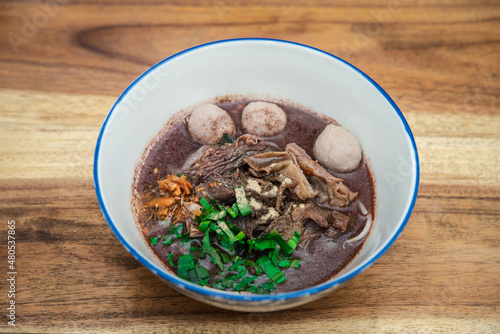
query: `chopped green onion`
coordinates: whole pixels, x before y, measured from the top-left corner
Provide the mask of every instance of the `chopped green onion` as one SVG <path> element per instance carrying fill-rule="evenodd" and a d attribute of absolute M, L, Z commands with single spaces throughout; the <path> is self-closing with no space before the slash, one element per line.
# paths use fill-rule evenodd
<path fill-rule="evenodd" d="M 237 218 L 236 217 L 238 214 L 239 213 L 235 211 L 231 208 L 227 208 L 226 210 L 229 215 L 233 218 Z"/>
<path fill-rule="evenodd" d="M 241 278 L 246 276 L 248 272 L 248 270 L 243 266 L 239 266 L 237 269 L 239 273 L 236 276 L 236 278 Z"/>
<path fill-rule="evenodd" d="M 228 240 L 219 240 L 220 242 L 220 248 L 226 252 L 227 253 L 231 255 L 231 256 L 235 254 L 235 249 L 233 243 Z"/>
<path fill-rule="evenodd" d="M 228 275 L 228 276 L 222 279 L 217 281 L 217 283 L 219 283 L 214 287 L 223 289 L 228 288 L 232 288 L 235 286 L 236 282 L 234 279 L 234 277 L 230 275 Z"/>
<path fill-rule="evenodd" d="M 198 229 L 199 231 L 204 232 L 206 231 L 209 226 L 211 222 L 210 220 L 207 220 L 203 221 L 199 224 Z"/>
<path fill-rule="evenodd" d="M 276 266 L 278 266 L 278 257 L 279 249 L 275 248 L 277 249 L 275 249 L 269 253 L 269 256 L 273 265 Z"/>
<path fill-rule="evenodd" d="M 219 146 L 222 146 L 227 143 L 233 143 L 233 141 L 231 137 L 230 137 L 228 133 L 223 133 L 223 137 L 221 142 L 220 142 Z"/>
<path fill-rule="evenodd" d="M 210 285 L 209 282 L 210 278 L 208 277 L 203 279 L 202 279 L 197 282 L 200 285 L 204 286 L 208 286 Z"/>
<path fill-rule="evenodd" d="M 234 239 L 232 240 L 237 241 L 241 240 L 246 237 L 245 232 L 244 234 L 241 230 L 234 238 Z"/>
<path fill-rule="evenodd" d="M 200 201 L 200 203 L 205 209 L 207 213 L 207 214 L 211 213 L 212 209 L 212 206 L 211 206 L 206 198 L 202 198 Z"/>
<path fill-rule="evenodd" d="M 257 276 L 258 275 L 260 276 L 262 274 L 262 270 L 254 261 L 250 260 L 245 260 L 243 263 L 243 265 L 251 267 L 253 267 Z"/>
<path fill-rule="evenodd" d="M 233 233 L 224 221 L 217 221 L 218 226 L 225 232 L 228 237 L 230 242 L 231 242 L 235 239 L 235 235 Z"/>
<path fill-rule="evenodd" d="M 213 248 L 210 244 L 210 230 L 207 230 L 203 239 L 202 244 L 202 249 L 210 256 L 213 263 L 217 265 L 218 265 L 221 270 L 224 270 L 224 265 L 222 262 L 220 257 L 215 248 Z"/>
<path fill-rule="evenodd" d="M 253 247 L 258 250 L 272 249 L 276 249 L 276 244 L 274 240 L 267 240 L 263 239 L 265 240 L 255 240 L 253 244 Z"/>
<path fill-rule="evenodd" d="M 288 267 L 294 268 L 298 268 L 300 264 L 300 260 L 298 259 L 294 259 L 290 261 L 290 266 Z"/>
<path fill-rule="evenodd" d="M 158 238 L 156 237 L 151 237 L 150 241 L 150 245 L 157 245 L 157 242 Z"/>
<path fill-rule="evenodd" d="M 227 253 L 221 252 L 218 253 L 222 259 L 223 264 L 225 264 L 229 263 L 230 259 L 230 257 Z"/>
<path fill-rule="evenodd" d="M 293 252 L 293 251 L 296 247 L 298 243 L 300 238 L 300 234 L 296 231 L 295 230 L 294 235 L 287 243 L 278 232 L 274 231 L 273 230 L 270 234 L 266 234 L 259 239 L 275 240 L 279 245 L 281 247 L 285 254 L 289 254 Z"/>
<path fill-rule="evenodd" d="M 194 269 L 195 265 L 194 264 L 193 257 L 189 254 L 186 254 L 179 256 L 178 260 L 177 275 L 182 278 L 187 279 L 188 279 L 188 271 L 192 269 Z"/>
<path fill-rule="evenodd" d="M 265 283 L 260 286 L 262 287 L 268 291 L 274 291 L 275 288 L 273 283 Z"/>
<path fill-rule="evenodd" d="M 287 243 L 289 246 L 291 250 L 288 254 L 292 252 L 296 247 L 298 244 L 300 240 L 300 234 L 296 231 L 294 231 L 294 236 L 292 236 L 290 240 Z"/>
<path fill-rule="evenodd" d="M 208 215 L 207 215 L 206 219 L 213 220 L 219 220 L 225 217 L 227 213 L 226 210 L 218 211 L 219 210 L 214 210 Z"/>
<path fill-rule="evenodd" d="M 278 266 L 281 267 L 287 268 L 290 267 L 290 261 L 288 260 L 282 260 L 278 262 Z"/>
<path fill-rule="evenodd" d="M 199 258 L 203 258 L 205 257 L 205 253 L 204 250 L 194 246 L 190 246 L 189 250 L 191 254 L 195 257 L 199 259 Z"/>
<path fill-rule="evenodd" d="M 235 202 L 231 207 L 226 209 L 228 213 L 232 218 L 236 218 L 239 213 L 239 211 L 237 203 Z"/>
<path fill-rule="evenodd" d="M 205 253 L 209 254 L 213 263 L 217 265 L 221 270 L 224 270 L 224 265 L 220 257 L 220 256 L 214 248 L 210 246 L 210 247 L 204 249 L 205 251 Z"/>
<path fill-rule="evenodd" d="M 210 274 L 208 270 L 200 266 L 196 266 L 195 269 L 197 276 L 201 279 L 205 278 L 210 277 Z"/>
<path fill-rule="evenodd" d="M 173 269 L 176 269 L 177 267 L 173 261 L 173 254 L 168 254 L 168 259 L 169 263 Z"/>
<path fill-rule="evenodd" d="M 252 253 L 252 252 L 254 245 L 255 240 L 251 239 L 247 239 L 247 243 L 249 246 L 249 248 L 248 253 Z"/>
<path fill-rule="evenodd" d="M 238 267 L 242 264 L 243 264 L 245 260 L 238 256 L 235 256 L 233 259 L 233 264 L 229 269 L 229 271 L 232 271 Z"/>
<path fill-rule="evenodd" d="M 279 284 L 285 281 L 286 277 L 282 271 L 276 266 L 272 263 L 268 256 L 264 255 L 264 256 L 260 257 L 256 262 L 263 270 L 266 274 L 266 276 L 274 282 L 274 283 Z"/>
<path fill-rule="evenodd" d="M 170 234 L 175 236 L 175 238 L 179 238 L 182 236 L 182 232 L 184 227 L 183 224 L 179 224 L 175 225 L 171 225 L 169 229 L 169 232 Z"/>
<path fill-rule="evenodd" d="M 236 201 L 239 211 L 242 216 L 245 216 L 251 213 L 251 209 L 248 203 L 243 186 L 239 186 L 234 188 L 235 193 Z"/>
<path fill-rule="evenodd" d="M 190 235 L 188 234 L 190 233 L 185 233 L 187 234 L 182 235 L 181 242 L 186 243 L 190 241 L 191 239 Z"/>
<path fill-rule="evenodd" d="M 198 283 L 199 279 L 198 277 L 195 269 L 190 269 L 187 273 L 188 280 L 194 283 Z"/>
<path fill-rule="evenodd" d="M 255 276 L 250 276 L 243 278 L 234 288 L 235 291 L 240 291 L 242 290 L 252 282 L 256 280 L 259 277 Z"/>

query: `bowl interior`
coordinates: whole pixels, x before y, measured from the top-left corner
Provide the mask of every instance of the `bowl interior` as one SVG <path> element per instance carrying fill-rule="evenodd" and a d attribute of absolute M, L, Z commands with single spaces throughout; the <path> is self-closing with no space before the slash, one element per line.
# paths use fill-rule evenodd
<path fill-rule="evenodd" d="M 375 223 L 368 239 L 358 255 L 341 274 L 325 284 L 340 282 L 362 271 L 377 259 L 387 249 L 404 227 L 413 206 L 418 186 L 418 160 L 414 141 L 406 122 L 394 103 L 379 87 L 362 73 L 345 62 L 319 50 L 291 43 L 271 40 L 236 40 L 209 44 L 185 51 L 158 64 L 142 75 L 122 94 L 105 121 L 97 144 L 95 160 L 95 186 L 101 206 L 109 224 L 127 249 L 150 269 L 173 283 L 191 288 L 191 283 L 181 282 L 168 272 L 148 248 L 136 226 L 131 207 L 131 189 L 135 169 L 146 147 L 173 114 L 202 101 L 210 101 L 219 96 L 235 94 L 265 99 L 284 99 L 295 102 L 333 118 L 357 137 L 370 163 L 375 177 L 377 202 Z"/>

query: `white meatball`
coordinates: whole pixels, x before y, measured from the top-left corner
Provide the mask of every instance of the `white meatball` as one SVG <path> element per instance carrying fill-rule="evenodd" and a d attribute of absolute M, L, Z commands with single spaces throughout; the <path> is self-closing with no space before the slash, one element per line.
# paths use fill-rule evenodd
<path fill-rule="evenodd" d="M 193 139 L 194 140 L 204 145 L 213 145 L 218 143 L 222 140 L 224 132 L 233 137 L 235 130 L 235 125 L 230 115 L 218 106 L 211 104 L 205 104 L 207 105 L 202 105 L 194 109 L 189 118 L 188 123 L 188 129 Z"/>
<path fill-rule="evenodd" d="M 246 132 L 255 135 L 265 137 L 271 137 L 280 133 L 285 129 L 287 122 L 286 114 L 280 107 L 275 104 L 266 102 L 258 101 L 260 102 L 251 102 L 243 109 L 241 121 L 243 127 Z"/>
<path fill-rule="evenodd" d="M 362 153 L 360 145 L 357 138 L 342 127 L 331 124 L 326 127 L 318 137 L 313 148 L 313 154 L 320 164 L 329 169 L 336 172 L 348 172 L 352 171 L 358 167 L 362 157 Z"/>

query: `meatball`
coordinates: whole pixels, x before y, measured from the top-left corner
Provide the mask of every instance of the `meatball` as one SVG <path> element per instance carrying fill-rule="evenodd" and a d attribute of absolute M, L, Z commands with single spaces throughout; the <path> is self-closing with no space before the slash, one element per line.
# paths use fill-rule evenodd
<path fill-rule="evenodd" d="M 188 123 L 188 129 L 193 140 L 204 145 L 213 145 L 218 143 L 222 140 L 224 132 L 233 137 L 235 130 L 235 125 L 230 115 L 218 106 L 211 104 L 205 104 L 207 105 L 202 105 L 194 109 L 189 118 Z"/>
<path fill-rule="evenodd" d="M 313 148 L 313 154 L 320 164 L 329 169 L 336 172 L 348 172 L 352 171 L 358 167 L 362 157 L 362 153 L 360 145 L 357 139 L 348 131 L 341 127 L 330 124 L 321 132 L 316 141 Z"/>
<path fill-rule="evenodd" d="M 275 104 L 266 102 L 258 101 L 260 102 L 251 102 L 242 111 L 241 121 L 243 129 L 248 133 L 263 137 L 270 137 L 275 136 L 280 133 L 285 129 L 287 122 L 287 118 L 285 112 L 280 107 Z"/>

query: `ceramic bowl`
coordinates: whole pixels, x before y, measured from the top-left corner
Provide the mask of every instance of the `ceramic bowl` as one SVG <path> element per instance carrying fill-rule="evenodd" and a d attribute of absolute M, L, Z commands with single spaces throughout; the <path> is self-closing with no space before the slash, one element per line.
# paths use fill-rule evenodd
<path fill-rule="evenodd" d="M 97 141 L 94 163 L 94 181 L 99 204 L 110 227 L 127 251 L 168 285 L 188 296 L 205 303 L 223 308 L 242 311 L 271 311 L 289 308 L 313 301 L 339 288 L 342 284 L 364 271 L 386 252 L 400 234 L 409 218 L 417 196 L 419 173 L 417 149 L 410 129 L 400 110 L 384 90 L 368 76 L 352 65 L 326 52 L 304 45 L 285 41 L 264 39 L 239 39 L 213 42 L 183 51 L 156 64 L 140 76 L 122 93 L 105 119 Z M 376 214 L 373 227 L 361 251 L 340 274 L 319 285 L 293 292 L 268 295 L 241 294 L 203 287 L 183 280 L 167 270 L 152 253 L 137 227 L 131 205 L 132 185 L 135 170 L 145 150 L 173 114 L 200 102 L 231 94 L 292 101 L 333 118 L 357 137 L 370 163 L 375 180 L 376 202 Z"/>

